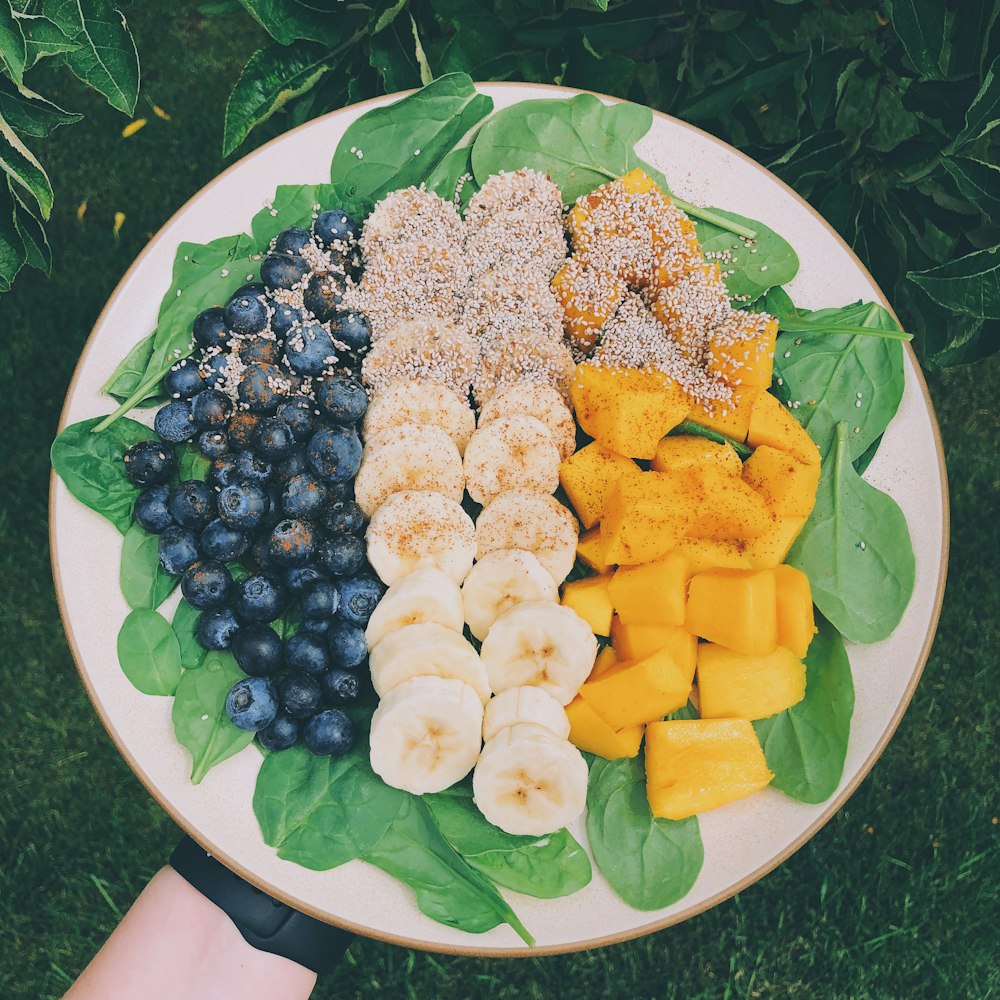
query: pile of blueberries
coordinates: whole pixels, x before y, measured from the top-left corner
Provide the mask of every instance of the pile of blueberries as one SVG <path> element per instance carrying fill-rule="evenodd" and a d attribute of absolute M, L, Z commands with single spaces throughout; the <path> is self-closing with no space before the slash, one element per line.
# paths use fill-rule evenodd
<path fill-rule="evenodd" d="M 158 535 L 159 562 L 166 573 L 181 575 L 183 598 L 201 612 L 195 629 L 198 642 L 208 650 L 230 650 L 246 676 L 230 689 L 225 708 L 234 725 L 254 732 L 263 748 L 280 751 L 300 741 L 317 754 L 345 754 L 354 743 L 353 725 L 342 707 L 357 701 L 367 691 L 365 625 L 385 589 L 366 561 L 364 514 L 353 499 L 353 483 L 363 453 L 358 428 L 367 408 L 368 397 L 356 374 L 370 343 L 370 328 L 363 314 L 337 309 L 346 276 L 356 269 L 357 225 L 345 212 L 336 210 L 319 214 L 311 232 L 296 227 L 279 233 L 261 267 L 262 283 L 241 287 L 224 307 L 208 308 L 194 320 L 194 335 L 202 357 L 177 363 L 163 381 L 169 400 L 157 413 L 153 426 L 160 440 L 140 441 L 123 456 L 129 481 L 141 488 L 133 515 L 142 528 Z M 207 480 L 176 482 L 177 462 L 172 446 L 190 441 L 212 462 Z M 237 351 L 243 363 L 236 404 L 222 388 L 219 359 Z M 333 270 L 312 274 L 300 251 L 311 240 L 335 262 Z M 307 315 L 274 300 L 274 289 L 304 286 Z M 297 633 L 283 640 L 271 624 L 288 615 L 297 601 L 300 621 Z M 303 377 L 308 377 L 309 396 L 302 394 Z"/>

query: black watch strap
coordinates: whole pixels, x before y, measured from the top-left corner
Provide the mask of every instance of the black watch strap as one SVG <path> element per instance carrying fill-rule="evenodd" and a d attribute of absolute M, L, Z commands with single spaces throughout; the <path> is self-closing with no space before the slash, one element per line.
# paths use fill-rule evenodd
<path fill-rule="evenodd" d="M 169 863 L 182 877 L 229 916 L 245 940 L 256 949 L 284 957 L 319 974 L 332 971 L 354 938 L 349 932 L 306 915 L 275 899 L 245 881 L 208 853 L 186 835 L 171 855 Z"/>

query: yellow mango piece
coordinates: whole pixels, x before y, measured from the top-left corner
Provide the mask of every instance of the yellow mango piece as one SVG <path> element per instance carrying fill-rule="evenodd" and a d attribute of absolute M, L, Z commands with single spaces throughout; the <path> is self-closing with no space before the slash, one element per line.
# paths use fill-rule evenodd
<path fill-rule="evenodd" d="M 644 726 L 640 725 L 631 726 L 615 731 L 601 718 L 585 700 L 578 695 L 565 708 L 570 724 L 569 741 L 579 749 L 609 760 L 636 756 L 642 740 Z"/>
<path fill-rule="evenodd" d="M 752 413 L 757 400 L 766 390 L 754 387 L 733 387 L 731 399 L 714 403 L 710 405 L 693 404 L 688 419 L 702 426 L 716 431 L 742 443 L 747 440 Z"/>
<path fill-rule="evenodd" d="M 579 617 L 586 621 L 595 635 L 606 636 L 610 634 L 611 621 L 613 614 L 613 608 L 609 594 L 609 583 L 611 579 L 611 574 L 587 577 L 564 584 L 561 604 L 575 611 Z"/>
<path fill-rule="evenodd" d="M 652 313 L 664 326 L 670 336 L 690 356 L 696 345 L 698 353 L 702 352 L 703 346 L 706 311 L 710 316 L 713 308 L 720 315 L 730 308 L 730 300 L 717 263 L 702 261 L 684 273 L 674 284 L 659 289 L 651 294 L 649 306 Z"/>
<path fill-rule="evenodd" d="M 771 524 L 771 515 L 763 498 L 740 478 L 735 477 L 715 466 L 706 466 L 701 468 L 692 468 L 678 474 L 689 481 L 688 491 L 693 500 L 694 511 L 688 522 L 688 534 L 694 537 L 709 538 L 721 541 L 742 541 L 754 538 L 766 532 Z"/>
<path fill-rule="evenodd" d="M 686 534 L 699 497 L 692 494 L 690 484 L 683 474 L 646 472 L 619 479 L 609 495 L 601 523 L 601 537 L 605 558 L 609 563 L 635 565 L 658 559 L 673 549 Z"/>
<path fill-rule="evenodd" d="M 589 193 L 580 197 L 568 213 L 567 224 L 575 254 L 583 254 L 588 250 L 595 236 L 608 235 L 626 236 L 636 228 L 629 218 L 629 204 L 639 196 L 654 198 L 666 209 L 670 203 L 657 184 L 639 167 L 618 178 L 608 182 Z"/>
<path fill-rule="evenodd" d="M 776 590 L 774 570 L 740 570 L 718 569 L 695 575 L 689 584 L 685 626 L 687 630 L 707 640 L 748 655 L 764 655 L 773 651 L 777 644 Z"/>
<path fill-rule="evenodd" d="M 606 645 L 598 654 L 595 660 L 594 666 L 588 679 L 595 678 L 619 662 L 619 658 L 612 645 Z"/>
<path fill-rule="evenodd" d="M 613 565 L 606 562 L 604 558 L 604 550 L 599 526 L 580 534 L 577 545 L 577 556 L 587 565 L 598 573 L 605 573 L 613 570 Z"/>
<path fill-rule="evenodd" d="M 662 191 L 656 182 L 640 168 L 635 168 L 617 179 L 617 183 L 626 194 L 643 194 L 653 192 L 662 194 Z"/>
<path fill-rule="evenodd" d="M 704 258 L 693 221 L 671 205 L 672 211 L 663 213 L 654 225 L 653 244 L 655 260 L 650 283 L 656 288 L 663 289 L 675 284 L 689 272 L 704 265 Z"/>
<path fill-rule="evenodd" d="M 652 459 L 660 439 L 687 416 L 690 406 L 687 396 L 676 382 L 664 373 L 646 370 L 601 368 L 590 364 L 579 365 L 570 388 L 578 422 L 585 432 L 606 448 L 618 454 L 633 458 Z"/>
<path fill-rule="evenodd" d="M 758 395 L 752 406 L 746 441 L 752 447 L 769 446 L 785 452 L 806 465 L 820 465 L 819 450 L 807 432 L 798 422 L 786 406 L 767 391 Z"/>
<path fill-rule="evenodd" d="M 685 618 L 687 571 L 686 559 L 676 551 L 659 560 L 634 567 L 620 567 L 611 578 L 608 588 L 611 603 L 623 624 L 652 624 L 683 625 Z"/>
<path fill-rule="evenodd" d="M 591 353 L 604 326 L 614 315 L 628 290 L 626 284 L 615 274 L 602 270 L 574 257 L 567 260 L 552 279 L 551 288 L 563 309 L 565 334 L 574 345 L 587 354 Z"/>
<path fill-rule="evenodd" d="M 678 820 L 710 810 L 747 796 L 768 784 L 773 777 L 767 766 L 762 749 L 750 721 L 743 719 L 709 720 L 708 719 L 653 722 L 646 726 L 646 756 L 647 795 L 653 816 Z"/>
<path fill-rule="evenodd" d="M 731 385 L 767 388 L 771 383 L 778 321 L 763 313 L 755 313 L 731 309 L 723 321 L 714 327 L 710 336 L 706 368 Z"/>
<path fill-rule="evenodd" d="M 698 643 L 697 637 L 682 627 L 659 624 L 640 624 L 626 625 L 615 615 L 611 628 L 611 640 L 616 653 L 622 660 L 635 660 L 642 659 L 662 649 L 669 651 L 689 682 L 694 679 Z"/>
<path fill-rule="evenodd" d="M 561 463 L 559 471 L 560 482 L 584 527 L 590 528 L 601 519 L 611 490 L 623 475 L 637 474 L 641 471 L 634 461 L 603 447 L 595 441 L 576 452 Z"/>
<path fill-rule="evenodd" d="M 605 671 L 599 676 L 584 683 L 579 694 L 612 729 L 616 730 L 654 720 L 685 705 L 691 689 L 690 683 L 668 649 L 661 649 L 640 660 L 619 662 Z"/>
<path fill-rule="evenodd" d="M 756 538 L 743 543 L 743 553 L 753 568 L 775 568 L 784 561 L 793 543 L 807 520 L 805 516 L 782 516 L 772 514 L 770 525 L 764 533 Z"/>
<path fill-rule="evenodd" d="M 769 717 L 794 705 L 804 697 L 806 681 L 805 665 L 796 653 L 780 645 L 766 656 L 747 656 L 712 643 L 703 643 L 699 645 L 697 666 L 700 714 L 702 718 L 740 718 L 754 720 Z"/>
<path fill-rule="evenodd" d="M 670 471 L 682 471 L 693 467 L 716 466 L 730 475 L 740 476 L 743 468 L 743 464 L 734 449 L 729 445 L 690 435 L 665 436 L 659 443 L 651 464 L 653 470 L 661 472 Z"/>
<path fill-rule="evenodd" d="M 760 445 L 742 465 L 742 480 L 760 494 L 772 512 L 780 516 L 807 517 L 814 507 L 820 472 L 819 465 L 802 463 L 787 453 L 768 445 Z"/>
<path fill-rule="evenodd" d="M 777 631 L 778 646 L 791 650 L 800 660 L 805 658 L 810 644 L 817 631 L 809 581 L 806 575 L 792 566 L 780 565 L 775 568 Z"/>
<path fill-rule="evenodd" d="M 718 568 L 743 569 L 755 568 L 755 564 L 746 550 L 749 545 L 756 544 L 757 539 L 750 542 L 741 542 L 688 537 L 678 542 L 676 551 L 687 559 L 689 577 L 709 569 Z"/>

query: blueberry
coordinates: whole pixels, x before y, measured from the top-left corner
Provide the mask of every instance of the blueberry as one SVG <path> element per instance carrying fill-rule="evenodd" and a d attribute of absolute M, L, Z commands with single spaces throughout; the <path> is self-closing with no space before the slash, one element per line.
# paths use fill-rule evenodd
<path fill-rule="evenodd" d="M 312 715 L 318 707 L 321 699 L 321 690 L 319 682 L 307 673 L 293 673 L 285 676 L 279 683 L 277 687 L 280 705 L 291 718 L 303 719 Z"/>
<path fill-rule="evenodd" d="M 314 619 L 303 619 L 300 624 L 300 631 L 315 637 L 325 637 L 334 620 L 330 618 L 318 618 Z"/>
<path fill-rule="evenodd" d="M 335 209 L 321 212 L 313 223 L 313 233 L 322 245 L 328 247 L 337 242 L 350 244 L 357 240 L 360 230 L 358 223 L 347 213 L 341 209 Z"/>
<path fill-rule="evenodd" d="M 251 548 L 251 559 L 258 572 L 267 573 L 277 577 L 281 574 L 282 567 L 273 561 L 270 554 L 268 535 L 263 535 L 255 540 Z"/>
<path fill-rule="evenodd" d="M 362 535 L 365 531 L 367 522 L 363 512 L 356 502 L 348 500 L 339 500 L 329 504 L 323 515 L 323 528 L 329 535 Z"/>
<path fill-rule="evenodd" d="M 167 504 L 170 490 L 165 486 L 161 485 L 148 487 L 141 492 L 136 499 L 133 511 L 133 515 L 137 523 L 145 530 L 153 534 L 158 534 L 172 525 L 174 521 Z"/>
<path fill-rule="evenodd" d="M 331 333 L 335 342 L 345 345 L 353 358 L 358 361 L 367 353 L 371 346 L 371 326 L 366 316 L 362 313 L 354 311 L 338 313 L 331 322 Z"/>
<path fill-rule="evenodd" d="M 309 264 L 300 257 L 281 254 L 268 254 L 261 263 L 261 278 L 266 287 L 270 289 L 291 289 L 300 283 L 310 272 Z"/>
<path fill-rule="evenodd" d="M 282 575 L 283 583 L 290 592 L 299 595 L 319 580 L 328 580 L 327 575 L 320 569 L 311 563 L 301 566 L 286 568 Z"/>
<path fill-rule="evenodd" d="M 204 612 L 199 616 L 196 627 L 196 637 L 199 644 L 205 649 L 219 651 L 229 649 L 233 640 L 240 630 L 241 626 L 235 614 L 231 608 L 221 608 Z"/>
<path fill-rule="evenodd" d="M 330 619 L 337 612 L 339 604 L 339 592 L 336 584 L 327 580 L 320 580 L 304 591 L 301 597 L 301 612 L 303 620 L 315 620 Z"/>
<path fill-rule="evenodd" d="M 259 525 L 267 512 L 268 502 L 264 490 L 256 484 L 241 482 L 224 487 L 219 494 L 217 500 L 218 515 L 226 525 L 250 532 Z"/>
<path fill-rule="evenodd" d="M 285 664 L 291 669 L 304 672 L 311 675 L 320 675 L 329 668 L 329 656 L 324 642 L 316 636 L 300 632 L 287 640 L 285 644 L 284 656 Z"/>
<path fill-rule="evenodd" d="M 304 743 L 311 752 L 318 755 L 345 755 L 354 745 L 354 729 L 350 718 L 339 709 L 329 709 L 314 716 L 304 726 L 302 735 Z"/>
<path fill-rule="evenodd" d="M 315 392 L 317 404 L 332 423 L 343 425 L 351 425 L 361 420 L 367 410 L 368 398 L 366 391 L 358 380 L 350 376 L 340 375 L 318 382 Z"/>
<path fill-rule="evenodd" d="M 228 486 L 238 483 L 240 479 L 236 466 L 235 457 L 228 455 L 212 462 L 209 472 L 209 481 L 218 491 Z"/>
<path fill-rule="evenodd" d="M 288 425 L 297 441 L 307 441 L 314 431 L 316 422 L 315 404 L 305 396 L 297 396 L 280 404 L 277 409 L 277 415 Z"/>
<path fill-rule="evenodd" d="M 330 626 L 326 635 L 327 647 L 332 663 L 343 669 L 355 669 L 365 662 L 368 652 L 364 631 L 360 625 L 349 621 L 335 620 Z"/>
<path fill-rule="evenodd" d="M 285 518 L 281 510 L 281 486 L 275 483 L 271 483 L 266 488 L 266 495 L 268 503 L 268 509 L 257 529 L 257 533 L 266 543 L 268 537 L 278 523 Z"/>
<path fill-rule="evenodd" d="M 286 340 L 285 353 L 288 364 L 293 371 L 302 376 L 317 376 L 337 361 L 337 354 L 330 334 L 318 323 L 311 323 L 295 330 Z"/>
<path fill-rule="evenodd" d="M 273 307 L 275 311 L 271 318 L 271 329 L 276 336 L 282 339 L 286 338 L 296 326 L 302 322 L 303 316 L 301 311 L 286 304 L 274 303 Z"/>
<path fill-rule="evenodd" d="M 282 342 L 270 337 L 256 336 L 240 342 L 236 350 L 236 354 L 245 365 L 257 363 L 266 363 L 276 365 L 280 363 L 282 352 Z"/>
<path fill-rule="evenodd" d="M 261 575 L 252 575 L 236 585 L 235 592 L 234 609 L 240 618 L 250 622 L 272 622 L 283 612 L 285 595 L 283 587 L 272 577 Z"/>
<path fill-rule="evenodd" d="M 251 411 L 257 413 L 272 413 L 283 398 L 277 387 L 288 382 L 288 375 L 278 365 L 260 362 L 248 365 L 241 375 L 238 391 L 240 401 L 246 404 Z"/>
<path fill-rule="evenodd" d="M 276 672 L 282 667 L 283 655 L 282 642 L 274 630 L 269 625 L 261 623 L 246 624 L 240 629 L 232 643 L 232 651 L 237 663 L 246 674 L 253 676 L 266 676 Z"/>
<path fill-rule="evenodd" d="M 263 417 L 254 436 L 253 448 L 257 455 L 268 462 L 279 461 L 289 456 L 295 448 L 295 439 L 289 426 L 279 417 Z"/>
<path fill-rule="evenodd" d="M 298 256 L 311 239 L 310 231 L 300 227 L 294 226 L 283 230 L 274 238 L 272 253 Z"/>
<path fill-rule="evenodd" d="M 213 460 L 226 456 L 229 448 L 228 436 L 224 431 L 216 430 L 207 430 L 198 435 L 197 446 L 203 455 Z"/>
<path fill-rule="evenodd" d="M 332 577 L 349 577 L 364 568 L 366 551 L 364 540 L 354 535 L 334 535 L 323 542 L 318 549 L 318 562 Z"/>
<path fill-rule="evenodd" d="M 173 575 L 183 574 L 188 568 L 200 558 L 196 537 L 191 530 L 177 525 L 166 528 L 158 537 L 158 555 L 160 564 L 164 571 Z"/>
<path fill-rule="evenodd" d="M 249 546 L 249 539 L 246 533 L 239 529 L 231 526 L 219 519 L 215 519 L 209 522 L 202 531 L 200 541 L 201 550 L 207 558 L 223 562 L 231 562 L 244 554 Z"/>
<path fill-rule="evenodd" d="M 174 400 L 161 407 L 154 419 L 154 430 L 164 441 L 174 444 L 181 443 L 191 438 L 196 434 L 198 429 L 193 422 L 191 414 L 191 403 L 187 400 Z"/>
<path fill-rule="evenodd" d="M 123 460 L 127 477 L 132 484 L 139 487 L 159 485 L 166 483 L 175 473 L 177 466 L 175 457 L 172 450 L 159 441 L 147 440 L 134 444 L 124 453 Z"/>
<path fill-rule="evenodd" d="M 225 428 L 232 406 L 230 398 L 218 389 L 206 389 L 191 399 L 191 415 L 194 422 L 201 430 Z"/>
<path fill-rule="evenodd" d="M 247 335 L 258 333 L 266 327 L 268 319 L 268 313 L 263 301 L 258 295 L 242 293 L 238 291 L 224 308 L 224 320 L 229 329 L 238 334 Z"/>
<path fill-rule="evenodd" d="M 196 316 L 193 325 L 193 333 L 196 343 L 206 349 L 225 346 L 231 335 L 225 321 L 223 308 L 213 307 L 203 311 Z"/>
<path fill-rule="evenodd" d="M 341 598 L 340 613 L 345 620 L 364 627 L 387 588 L 375 577 L 368 574 L 362 574 L 357 576 L 341 580 L 338 584 Z"/>
<path fill-rule="evenodd" d="M 341 482 L 354 478 L 361 464 L 362 448 L 360 440 L 355 432 L 347 427 L 337 427 L 321 429 L 310 440 L 307 447 L 307 462 L 311 470 L 325 481 Z"/>
<path fill-rule="evenodd" d="M 327 500 L 327 489 L 317 478 L 307 472 L 292 477 L 287 482 L 281 497 L 281 509 L 288 517 L 303 518 L 317 518 Z"/>
<path fill-rule="evenodd" d="M 253 437 L 262 417 L 245 410 L 236 410 L 229 419 L 227 426 L 227 433 L 231 446 L 234 451 L 250 450 Z"/>
<path fill-rule="evenodd" d="M 270 483 L 273 473 L 273 468 L 269 463 L 256 455 L 250 450 L 238 452 L 235 458 L 235 468 L 240 481 L 252 483 L 259 486 L 264 487 Z"/>
<path fill-rule="evenodd" d="M 211 610 L 225 605 L 229 598 L 233 584 L 232 578 L 227 568 L 220 562 L 212 560 L 204 560 L 192 564 L 184 573 L 181 583 L 181 590 L 184 597 L 192 606 L 200 610 Z"/>
<path fill-rule="evenodd" d="M 197 363 L 190 359 L 184 359 L 172 367 L 164 377 L 163 382 L 163 388 L 166 395 L 175 399 L 189 399 L 206 388 L 206 383 L 198 369 Z"/>
<path fill-rule="evenodd" d="M 198 368 L 206 386 L 212 388 L 220 388 L 227 382 L 229 375 L 232 355 L 224 352 L 216 351 L 202 355 Z"/>
<path fill-rule="evenodd" d="M 361 682 L 357 673 L 342 669 L 333 668 L 320 677 L 324 695 L 332 704 L 343 705 L 355 702 L 359 699 L 361 691 Z"/>
<path fill-rule="evenodd" d="M 300 731 L 300 723 L 279 711 L 274 720 L 262 729 L 257 732 L 257 740 L 261 747 L 269 751 L 279 751 L 287 749 L 297 742 Z"/>
<path fill-rule="evenodd" d="M 267 298 L 267 288 L 260 282 L 256 282 L 250 281 L 241 286 L 233 294 L 232 299 L 243 297 L 249 297 L 261 300 L 263 303 Z"/>
<path fill-rule="evenodd" d="M 231 722 L 239 728 L 248 731 L 257 732 L 271 723 L 276 718 L 278 705 L 277 694 L 271 682 L 261 677 L 249 677 L 235 683 L 227 695 L 225 706 L 226 713 Z"/>
<path fill-rule="evenodd" d="M 306 473 L 307 467 L 305 447 L 297 447 L 287 457 L 273 464 L 273 481 L 283 484 L 294 477 Z"/>
<path fill-rule="evenodd" d="M 214 517 L 216 505 L 216 495 L 212 487 L 206 482 L 198 480 L 187 480 L 171 490 L 168 502 L 170 512 L 176 522 L 183 527 L 200 530 Z"/>
<path fill-rule="evenodd" d="M 316 531 L 308 521 L 293 519 L 285 519 L 278 522 L 271 531 L 268 541 L 268 550 L 271 560 L 276 564 L 282 566 L 292 566 L 305 564 L 316 552 Z"/>
<path fill-rule="evenodd" d="M 305 284 L 303 295 L 303 305 L 322 323 L 333 319 L 346 291 L 346 281 L 343 275 L 330 272 L 312 274 Z"/>

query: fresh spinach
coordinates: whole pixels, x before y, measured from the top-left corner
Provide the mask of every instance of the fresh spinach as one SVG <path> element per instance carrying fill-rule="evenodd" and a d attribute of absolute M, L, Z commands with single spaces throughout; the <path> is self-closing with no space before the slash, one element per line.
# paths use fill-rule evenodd
<path fill-rule="evenodd" d="M 197 669 L 203 665 L 208 651 L 197 641 L 196 634 L 197 622 L 201 615 L 200 611 L 181 598 L 176 608 L 172 622 L 172 626 L 178 641 L 182 666 L 186 669 Z"/>
<path fill-rule="evenodd" d="M 542 837 L 516 836 L 506 833 L 486 820 L 473 801 L 471 787 L 462 784 L 442 792 L 424 797 L 445 839 L 466 861 L 496 883 L 507 888 L 540 898 L 553 898 L 568 895 L 589 884 L 592 874 L 590 861 L 580 844 L 564 829 Z"/>
<path fill-rule="evenodd" d="M 295 185 L 279 185 L 271 202 L 258 212 L 251 221 L 251 233 L 254 241 L 261 250 L 266 250 L 272 239 L 284 229 L 294 225 L 310 230 L 315 214 L 332 204 L 336 195 L 336 187 L 331 184 L 299 184 Z"/>
<path fill-rule="evenodd" d="M 137 343 L 119 364 L 102 387 L 101 392 L 111 396 L 121 403 L 137 390 L 141 383 L 153 349 L 154 334 L 149 334 Z M 158 400 L 158 396 L 156 390 L 152 390 L 141 403 Z"/>
<path fill-rule="evenodd" d="M 212 463 L 192 442 L 186 442 L 175 449 L 178 469 L 177 477 L 180 482 L 192 480 L 206 480 Z"/>
<path fill-rule="evenodd" d="M 590 846 L 596 863 L 615 892 L 628 904 L 640 910 L 655 910 L 671 905 L 690 891 L 702 867 L 704 853 L 697 816 L 678 821 L 652 817 L 646 795 L 644 759 L 640 756 L 609 761 L 595 756 L 591 764 L 587 798 L 587 828 Z"/>
<path fill-rule="evenodd" d="M 147 532 L 136 522 L 125 534 L 120 563 L 120 589 L 130 608 L 157 609 L 179 584 L 180 577 L 165 572 L 160 565 L 158 554 L 158 536 Z"/>
<path fill-rule="evenodd" d="M 848 641 L 870 643 L 887 638 L 899 622 L 909 602 L 914 587 L 915 559 L 905 517 L 894 500 L 862 479 L 851 464 L 848 425 L 840 422 L 836 427 L 833 451 L 823 463 L 815 507 L 789 553 L 787 561 L 809 577 L 814 603 Z"/>
<path fill-rule="evenodd" d="M 743 461 L 753 453 L 753 449 L 745 444 L 716 431 L 689 420 L 683 420 L 668 432 L 668 436 L 696 436 L 713 442 L 730 446 L 739 456 Z"/>
<path fill-rule="evenodd" d="M 136 689 L 147 695 L 168 696 L 174 694 L 181 679 L 182 671 L 180 651 L 177 639 L 168 622 L 157 612 L 140 606 L 129 613 L 120 629 L 117 641 L 117 654 L 123 673 Z"/>
<path fill-rule="evenodd" d="M 774 774 L 772 785 L 793 798 L 806 803 L 822 803 L 834 793 L 843 774 L 854 704 L 854 689 L 849 660 L 841 636 L 829 622 L 820 616 L 816 619 L 819 631 L 810 644 L 806 659 L 806 690 L 804 698 L 797 704 L 771 717 L 754 722 L 754 727 L 764 751 L 768 767 Z"/>

